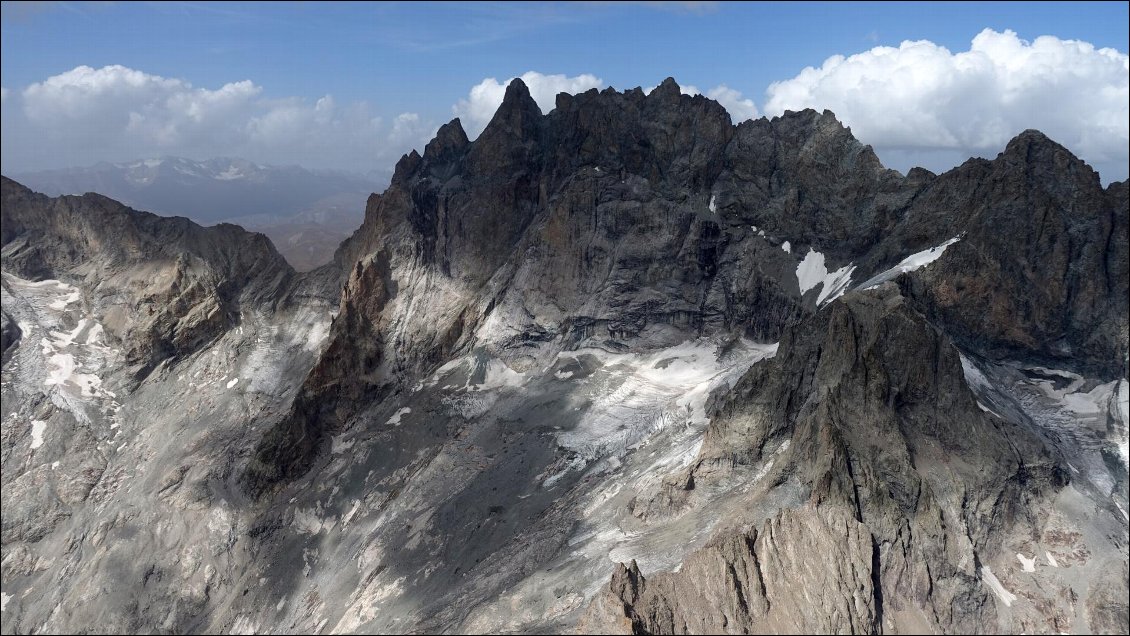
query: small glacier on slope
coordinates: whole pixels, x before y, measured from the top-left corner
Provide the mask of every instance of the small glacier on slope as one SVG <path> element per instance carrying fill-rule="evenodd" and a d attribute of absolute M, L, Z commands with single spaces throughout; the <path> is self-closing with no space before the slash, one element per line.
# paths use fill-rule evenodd
<path fill-rule="evenodd" d="M 869 279 L 860 285 L 860 289 L 870 289 L 895 278 L 900 274 L 914 271 L 932 263 L 942 256 L 947 247 L 959 241 L 961 237 L 957 236 L 939 245 L 913 254 L 905 258 L 895 266 Z"/>

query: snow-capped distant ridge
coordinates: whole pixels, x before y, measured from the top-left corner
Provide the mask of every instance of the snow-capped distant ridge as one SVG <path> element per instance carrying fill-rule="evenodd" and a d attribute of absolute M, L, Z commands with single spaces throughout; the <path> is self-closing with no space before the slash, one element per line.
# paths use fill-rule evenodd
<path fill-rule="evenodd" d="M 169 177 L 175 175 L 183 175 L 188 177 L 221 181 L 230 181 L 244 179 L 254 179 L 275 168 L 258 164 L 244 159 L 221 157 L 204 160 L 196 160 L 179 157 L 166 156 L 158 158 L 151 158 L 129 162 L 104 165 L 124 171 L 127 180 L 138 185 L 150 186 L 160 177 Z"/>
<path fill-rule="evenodd" d="M 218 157 L 199 159 L 166 155 L 119 162 L 100 162 L 96 164 L 46 170 L 13 175 L 17 180 L 24 183 L 34 183 L 45 178 L 74 178 L 78 175 L 97 175 L 103 178 L 109 174 L 119 173 L 172 175 L 176 174 L 222 181 L 229 181 L 251 178 L 261 174 L 290 175 L 310 175 L 327 178 L 354 180 L 367 183 L 369 188 L 374 190 L 382 188 L 387 177 L 373 173 L 364 174 L 345 170 L 314 168 L 308 168 L 295 164 L 264 164 L 238 157 Z M 137 181 L 150 182 L 138 176 Z M 57 195 L 52 190 L 46 194 Z"/>

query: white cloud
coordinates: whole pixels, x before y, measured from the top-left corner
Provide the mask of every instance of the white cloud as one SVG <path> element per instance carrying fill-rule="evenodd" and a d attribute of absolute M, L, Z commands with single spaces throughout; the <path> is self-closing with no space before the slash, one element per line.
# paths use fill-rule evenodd
<path fill-rule="evenodd" d="M 452 109 L 455 115 L 460 117 L 465 129 L 472 138 L 478 135 L 489 122 L 502 101 L 509 81 L 501 82 L 494 78 L 488 78 L 471 88 L 468 97 L 460 100 Z M 601 79 L 590 74 L 568 77 L 564 75 L 545 75 L 531 71 L 520 76 L 544 114 L 555 108 L 556 95 L 561 92 L 575 94 L 594 88 L 603 88 L 605 83 Z M 758 116 L 758 110 L 752 100 L 743 98 L 741 93 L 722 84 L 708 91 L 707 96 L 720 102 L 730 113 L 735 123 Z M 680 93 L 691 96 L 703 94 L 699 88 L 689 84 L 680 86 Z M 652 86 L 643 90 L 647 95 L 658 86 Z"/>
<path fill-rule="evenodd" d="M 493 77 L 485 79 L 470 89 L 468 97 L 460 100 L 452 108 L 453 113 L 460 118 L 464 128 L 470 137 L 474 138 L 483 130 L 501 104 L 505 94 L 505 90 L 510 81 L 500 82 Z M 520 76 L 543 113 L 547 113 L 555 107 L 556 95 L 562 92 L 574 94 L 586 91 L 592 88 L 604 88 L 603 80 L 591 74 L 584 74 L 572 77 L 568 77 L 562 74 L 546 75 L 533 71 L 529 71 Z"/>
<path fill-rule="evenodd" d="M 10 93 L 4 89 L 3 146 L 4 169 L 15 171 L 167 155 L 207 158 L 217 156 L 238 156 L 262 163 L 281 164 L 295 163 L 366 171 L 393 165 L 399 155 L 413 147 L 422 148 L 434 126 L 422 122 L 416 113 L 402 113 L 389 127 L 363 102 L 340 104 L 329 94 L 313 101 L 295 97 L 266 98 L 262 87 L 249 80 L 231 82 L 214 89 L 196 87 L 181 79 L 163 77 L 118 65 L 95 69 L 84 65 Z"/>
<path fill-rule="evenodd" d="M 407 112 L 397 115 L 393 120 L 391 130 L 388 135 L 389 142 L 396 147 L 413 147 L 422 152 L 424 145 L 434 137 L 439 127 L 432 122 L 424 121 L 418 113 Z"/>
<path fill-rule="evenodd" d="M 758 117 L 759 111 L 752 100 L 743 98 L 742 93 L 723 84 L 712 89 L 706 93 L 707 97 L 717 101 L 726 108 L 735 124 Z"/>
<path fill-rule="evenodd" d="M 820 68 L 808 67 L 791 79 L 773 83 L 767 90 L 766 114 L 774 115 L 807 107 L 831 109 L 862 141 L 874 145 L 882 157 L 923 157 L 923 153 L 995 156 L 1013 136 L 1027 128 L 1039 129 L 1100 169 L 1105 180 L 1126 178 L 1130 130 L 1130 57 L 1111 48 L 1098 49 L 1086 42 L 1043 36 L 1029 43 L 1010 31 L 1000 33 L 987 28 L 974 38 L 969 51 L 954 53 L 929 41 L 905 41 L 898 48 L 877 47 L 858 55 L 829 57 Z"/>
<path fill-rule="evenodd" d="M 752 99 L 744 98 L 741 92 L 730 88 L 725 83 L 706 91 L 705 96 L 718 102 L 728 111 L 734 124 L 759 116 L 759 111 Z M 696 85 L 680 85 L 680 92 L 685 95 L 692 96 L 704 94 Z M 658 86 L 652 86 L 644 89 L 645 94 L 649 94 Z"/>
<path fill-rule="evenodd" d="M 5 87 L 0 87 L 0 102 L 6 102 L 8 98 L 9 93 L 9 89 Z"/>

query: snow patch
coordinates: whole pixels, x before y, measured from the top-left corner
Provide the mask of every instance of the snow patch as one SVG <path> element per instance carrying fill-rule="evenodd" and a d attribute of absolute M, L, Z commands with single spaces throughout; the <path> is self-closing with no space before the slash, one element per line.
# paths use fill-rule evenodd
<path fill-rule="evenodd" d="M 230 381 L 226 384 L 226 388 L 229 389 L 233 388 L 239 381 L 239 377 L 235 377 Z"/>
<path fill-rule="evenodd" d="M 412 412 L 410 407 L 403 407 L 393 414 L 390 418 L 386 423 L 387 425 L 398 426 L 401 424 L 401 417 Z"/>
<path fill-rule="evenodd" d="M 832 272 L 828 271 L 825 264 L 825 258 L 823 254 L 811 248 L 798 266 L 796 274 L 801 295 L 818 285 L 822 286 L 817 299 L 818 306 L 828 303 L 845 293 L 851 281 L 851 276 L 855 269 L 854 265 L 850 263 Z"/>
<path fill-rule="evenodd" d="M 497 359 L 492 359 L 487 362 L 485 373 L 485 377 L 482 383 L 476 386 L 477 390 L 485 390 L 506 387 L 518 387 L 523 385 L 526 379 L 525 374 L 514 371 L 501 360 Z"/>
<path fill-rule="evenodd" d="M 571 471 L 584 469 L 587 465 L 585 457 L 577 456 L 567 463 L 565 467 L 558 472 L 545 478 L 541 484 L 542 489 L 550 489 Z"/>
<path fill-rule="evenodd" d="M 1100 385 L 1088 392 L 1078 392 L 1065 395 L 1061 398 L 1066 408 L 1080 415 L 1096 415 L 1102 412 L 1105 406 L 1110 404 L 1111 397 L 1118 389 L 1113 382 L 1104 385 Z M 1111 409 L 1113 415 L 1117 409 Z"/>
<path fill-rule="evenodd" d="M 709 210 L 712 214 L 716 212 L 716 207 L 715 196 L 712 195 L 708 205 Z"/>
<path fill-rule="evenodd" d="M 327 320 L 313 323 L 304 346 L 305 350 L 315 353 L 319 352 L 323 343 L 327 338 L 329 334 L 329 328 L 332 321 Z"/>
<path fill-rule="evenodd" d="M 989 566 L 982 566 L 982 581 L 987 584 L 993 592 L 1006 606 L 1010 607 L 1012 603 L 1018 598 L 1006 589 L 992 572 Z"/>
<path fill-rule="evenodd" d="M 674 426 L 685 427 L 699 437 L 709 420 L 704 407 L 710 392 L 723 384 L 733 384 L 753 363 L 776 355 L 777 345 L 740 341 L 719 361 L 718 344 L 708 339 L 687 341 L 668 348 L 647 353 L 613 353 L 593 348 L 560 354 L 559 358 L 574 358 L 580 355 L 593 356 L 602 366 L 583 381 L 583 387 L 591 387 L 591 399 L 575 428 L 559 434 L 559 444 L 590 461 L 612 455 L 621 456 L 637 444 L 663 429 Z M 680 465 L 692 460 L 699 440 L 689 440 L 660 461 Z"/>
<path fill-rule="evenodd" d="M 182 163 L 178 163 L 180 164 L 174 166 L 174 170 L 179 173 L 191 176 L 198 177 L 207 177 L 203 174 L 200 171 L 192 169 L 192 167 L 186 166 Z"/>
<path fill-rule="evenodd" d="M 76 288 L 60 281 L 50 281 L 55 283 L 59 289 L 69 292 L 67 295 L 55 300 L 48 304 L 48 307 L 59 312 L 65 310 L 67 306 L 79 300 L 81 296 L 80 291 Z"/>
<path fill-rule="evenodd" d="M 822 279 L 827 275 L 827 270 L 825 266 L 825 259 L 823 254 L 814 250 L 810 249 L 804 258 L 798 266 L 796 272 L 799 288 L 802 295 L 817 285 L 822 283 Z M 787 242 L 781 246 L 784 248 Z"/>
<path fill-rule="evenodd" d="M 1024 572 L 1035 572 L 1035 567 L 1036 557 L 1029 558 L 1021 553 L 1017 553 L 1017 558 L 1020 562 Z"/>
<path fill-rule="evenodd" d="M 246 178 L 246 175 L 237 167 L 235 165 L 231 165 L 224 171 L 215 175 L 215 179 L 227 181 Z"/>
<path fill-rule="evenodd" d="M 349 511 L 343 516 L 341 521 L 341 525 L 342 531 L 347 526 L 359 509 L 361 504 L 361 500 L 355 499 L 353 505 Z"/>
<path fill-rule="evenodd" d="M 246 635 L 254 635 L 258 630 L 258 623 L 252 621 L 250 617 L 240 615 L 231 628 L 231 634 Z"/>
<path fill-rule="evenodd" d="M 849 264 L 835 271 L 828 274 L 823 282 L 823 288 L 817 299 L 817 305 L 823 305 L 832 301 L 845 293 L 850 285 L 852 274 L 855 269 L 855 265 Z"/>
<path fill-rule="evenodd" d="M 1056 403 L 1055 408 L 1062 417 L 1079 421 L 1094 421 L 1101 425 L 1106 422 L 1106 442 L 1120 458 L 1124 467 L 1130 471 L 1130 425 L 1127 413 L 1130 384 L 1124 379 L 1097 385 L 1088 391 L 1081 390 L 1088 380 L 1073 372 L 1042 367 L 1029 367 L 1029 370 L 1048 376 L 1058 376 L 1070 381 L 1064 388 L 1057 388 L 1051 379 L 1031 379 L 1026 382 L 1038 389 L 1046 397 Z"/>
<path fill-rule="evenodd" d="M 34 420 L 30 423 L 32 427 L 31 432 L 32 439 L 30 447 L 33 450 L 40 448 L 44 442 L 43 436 L 46 428 L 46 421 Z"/>
<path fill-rule="evenodd" d="M 339 454 L 348 450 L 354 446 L 356 440 L 343 441 L 340 436 L 334 436 L 331 440 L 331 454 Z"/>
<path fill-rule="evenodd" d="M 293 525 L 298 532 L 306 534 L 315 535 L 319 533 L 323 527 L 322 519 L 317 515 L 316 511 L 307 509 L 297 509 L 294 514 Z"/>
<path fill-rule="evenodd" d="M 787 253 L 791 253 L 791 245 L 789 241 L 784 241 L 781 245 L 781 249 Z M 758 234 L 764 236 L 762 235 L 764 234 L 760 233 Z"/>
<path fill-rule="evenodd" d="M 90 318 L 80 318 L 72 330 L 65 330 L 60 326 L 61 319 L 57 314 L 53 316 L 48 313 L 40 317 L 39 325 L 23 322 L 18 323 L 25 338 L 37 326 L 47 334 L 39 339 L 46 375 L 43 381 L 44 386 L 75 387 L 82 397 L 115 398 L 114 394 L 102 388 L 102 379 L 96 374 L 79 370 L 94 371 L 101 367 L 108 356 L 116 354 L 103 342 L 104 332 L 102 325 Z M 42 301 L 55 298 L 45 305 L 53 312 L 60 312 L 81 297 L 76 288 L 54 280 L 32 283 L 4 273 L 5 281 L 18 288 L 42 290 L 28 299 Z M 69 404 L 68 408 L 82 420 L 86 419 L 77 404 L 71 400 L 75 395 L 68 390 L 58 395 Z M 44 289 L 53 287 L 62 290 L 66 295 L 60 296 Z"/>
<path fill-rule="evenodd" d="M 775 459 L 770 459 L 760 468 L 754 476 L 752 482 L 757 483 L 769 473 L 772 469 L 775 464 Z"/>
<path fill-rule="evenodd" d="M 960 236 L 951 239 L 937 246 L 913 254 L 905 258 L 895 266 L 879 274 L 863 283 L 860 287 L 864 289 L 870 289 L 895 278 L 900 274 L 914 271 L 932 263 L 942 256 L 947 247 L 960 240 Z"/>
<path fill-rule="evenodd" d="M 1049 565 L 1052 567 L 1058 568 L 1059 566 L 1057 561 L 1050 551 L 1045 550 L 1045 555 Z"/>
<path fill-rule="evenodd" d="M 988 407 L 978 400 L 976 403 L 980 410 L 981 410 L 1002 419 L 1005 419 L 1000 414 Z"/>
<path fill-rule="evenodd" d="M 1114 399 L 1116 404 L 1111 410 L 1121 424 L 1121 438 L 1118 442 L 1117 448 L 1122 460 L 1124 467 L 1130 470 L 1130 381 L 1124 379 L 1119 381 Z"/>
<path fill-rule="evenodd" d="M 5 611 L 8 603 L 13 597 L 6 593 L 0 593 L 0 612 Z"/>
<path fill-rule="evenodd" d="M 959 354 L 960 361 L 962 366 L 964 377 L 968 386 L 973 390 L 975 394 L 980 390 L 989 390 L 992 386 L 987 378 L 974 363 L 963 354 Z M 986 407 L 982 410 L 988 410 Z"/>

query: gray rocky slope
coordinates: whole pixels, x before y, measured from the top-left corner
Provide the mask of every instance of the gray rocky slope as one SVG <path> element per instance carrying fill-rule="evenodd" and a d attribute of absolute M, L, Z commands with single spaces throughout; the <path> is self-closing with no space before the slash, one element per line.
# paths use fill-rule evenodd
<path fill-rule="evenodd" d="M 370 190 L 385 184 L 388 179 L 334 171 L 311 171 L 295 166 L 263 166 L 242 159 L 220 158 L 200 162 L 174 156 L 119 164 L 103 163 L 88 167 L 59 169 L 10 175 L 30 189 L 52 196 L 96 192 L 137 208 L 163 215 L 181 215 L 202 224 L 233 223 L 266 234 L 293 267 L 305 272 L 328 262 L 338 244 L 356 228 L 361 219 L 364 202 Z"/>
<path fill-rule="evenodd" d="M 296 275 L 260 235 L 138 213 L 96 195 L 50 199 L 3 180 L 2 628 L 5 633 L 76 631 L 218 632 L 980 632 L 1127 631 L 1128 183 L 1101 187 L 1097 173 L 1037 131 L 1023 132 L 994 160 L 973 159 L 945 174 L 890 172 L 828 112 L 807 111 L 733 125 L 722 106 L 666 81 L 655 91 L 564 93 L 545 115 L 515 79 L 493 120 L 474 143 L 453 120 L 419 153 L 402 157 L 389 189 L 368 201 L 364 222 L 325 268 Z"/>

